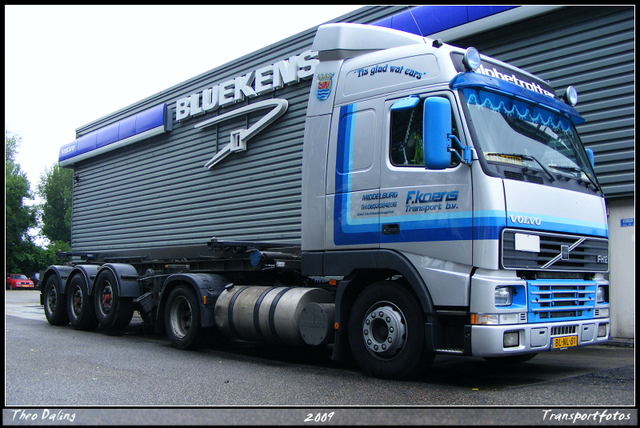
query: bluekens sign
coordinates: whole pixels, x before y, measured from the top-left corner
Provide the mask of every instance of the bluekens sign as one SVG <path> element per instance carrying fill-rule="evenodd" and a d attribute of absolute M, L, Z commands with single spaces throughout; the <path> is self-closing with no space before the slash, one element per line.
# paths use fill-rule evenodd
<path fill-rule="evenodd" d="M 319 61 L 316 52 L 308 50 L 300 54 L 264 67 L 259 68 L 246 74 L 179 99 L 175 103 L 175 119 L 180 122 L 192 117 L 215 111 L 222 107 L 228 106 L 242 101 L 248 98 L 252 98 L 271 93 L 288 85 L 293 84 L 313 76 L 316 65 Z M 246 129 L 237 129 L 230 132 L 230 142 L 213 156 L 204 166 L 210 169 L 229 155 L 236 152 L 247 150 L 247 141 L 263 130 L 285 113 L 288 107 L 288 101 L 284 99 L 273 98 L 247 105 L 231 111 L 200 122 L 193 126 L 197 129 L 203 129 L 245 115 L 261 110 L 269 110 L 258 122 Z M 329 91 L 331 87 L 329 75 L 329 83 L 327 87 Z"/>
<path fill-rule="evenodd" d="M 256 111 L 271 108 L 259 121 L 247 129 L 238 129 L 230 132 L 230 142 L 222 149 L 217 152 L 210 161 L 205 164 L 205 168 L 211 169 L 215 165 L 230 154 L 240 151 L 245 151 L 247 148 L 246 144 L 248 140 L 260 132 L 285 113 L 288 107 L 288 102 L 284 99 L 271 99 L 252 104 L 212 118 L 196 124 L 193 128 L 204 128 L 215 125 L 230 119 Z"/>
<path fill-rule="evenodd" d="M 285 86 L 313 76 L 315 67 L 318 63 L 317 52 L 308 50 L 298 55 L 252 71 L 243 76 L 239 76 L 177 100 L 175 104 L 176 121 L 182 121 L 194 116 L 217 110 L 218 108 L 231 105 L 247 98 L 251 98 L 270 93 Z"/>

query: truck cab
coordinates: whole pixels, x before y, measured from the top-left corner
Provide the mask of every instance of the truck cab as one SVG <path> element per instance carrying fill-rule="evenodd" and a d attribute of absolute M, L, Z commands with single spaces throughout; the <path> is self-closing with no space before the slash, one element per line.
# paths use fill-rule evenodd
<path fill-rule="evenodd" d="M 342 294 L 356 296 L 361 278 L 380 271 L 380 279 L 399 278 L 420 303 L 432 352 L 525 360 L 540 351 L 606 342 L 609 332 L 608 282 L 603 278 L 608 269 L 608 234 L 604 198 L 593 169 L 593 155 L 583 147 L 574 125 L 584 122 L 570 103 L 560 100 L 548 83 L 520 69 L 480 54 L 472 48 L 465 50 L 417 36 L 351 24 L 331 24 L 319 28 L 314 44 L 320 59 L 312 85 L 305 132 L 303 170 L 303 245 L 308 275 L 344 275 Z M 347 311 L 336 310 L 337 324 L 349 323 Z M 370 354 L 384 359 L 384 351 L 370 349 Z M 575 92 L 569 88 L 569 98 L 575 101 Z"/>

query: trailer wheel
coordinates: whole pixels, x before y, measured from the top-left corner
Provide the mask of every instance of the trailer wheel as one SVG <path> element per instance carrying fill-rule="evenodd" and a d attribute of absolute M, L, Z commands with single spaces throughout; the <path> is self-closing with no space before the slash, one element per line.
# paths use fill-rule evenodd
<path fill-rule="evenodd" d="M 67 311 L 69 320 L 74 329 L 81 330 L 93 330 L 98 326 L 98 322 L 96 318 L 94 305 L 88 293 L 88 286 L 82 275 L 75 275 L 69 283 L 67 291 Z"/>
<path fill-rule="evenodd" d="M 348 329 L 351 348 L 356 361 L 366 373 L 374 377 L 399 379 L 419 375 L 433 359 L 434 355 L 426 351 L 424 323 L 420 308 L 412 294 L 396 282 L 384 281 L 368 286 L 357 298 L 351 312 Z"/>
<path fill-rule="evenodd" d="M 116 279 L 112 271 L 107 270 L 103 273 L 99 273 L 94 292 L 94 303 L 95 313 L 97 320 L 102 327 L 106 329 L 123 329 L 128 326 L 132 318 L 134 310 L 133 298 L 120 297 Z"/>
<path fill-rule="evenodd" d="M 57 278 L 52 275 L 47 280 L 44 289 L 43 299 L 45 315 L 48 322 L 52 325 L 63 326 L 69 323 L 68 315 L 65 304 L 66 302 L 65 296 L 58 293 L 56 286 Z"/>
<path fill-rule="evenodd" d="M 198 345 L 201 333 L 201 329 L 199 303 L 196 295 L 192 289 L 187 286 L 181 285 L 171 291 L 167 301 L 167 306 L 165 312 L 165 326 L 167 334 L 173 346 L 180 349 L 192 349 Z"/>

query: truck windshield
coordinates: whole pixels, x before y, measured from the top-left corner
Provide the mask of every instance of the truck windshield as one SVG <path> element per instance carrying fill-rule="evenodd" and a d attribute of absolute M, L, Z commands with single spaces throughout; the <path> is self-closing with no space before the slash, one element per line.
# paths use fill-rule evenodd
<path fill-rule="evenodd" d="M 490 164 L 526 168 L 530 170 L 538 170 L 553 182 L 556 177 L 566 177 L 593 184 L 594 188 L 599 189 L 592 167 L 583 149 L 575 128 L 569 119 L 537 105 L 515 98 L 481 89 L 467 87 L 462 90 L 466 103 L 470 121 L 477 138 L 478 152 Z"/>

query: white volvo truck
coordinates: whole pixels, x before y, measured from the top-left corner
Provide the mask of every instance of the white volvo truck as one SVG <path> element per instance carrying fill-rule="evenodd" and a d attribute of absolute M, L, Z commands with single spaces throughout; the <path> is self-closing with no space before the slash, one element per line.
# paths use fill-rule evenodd
<path fill-rule="evenodd" d="M 136 310 L 179 348 L 192 348 L 206 335 L 310 347 L 333 346 L 333 359 L 354 358 L 368 375 L 386 378 L 405 378 L 423 371 L 436 354 L 475 356 L 507 363 L 525 362 L 540 352 L 604 343 L 609 335 L 608 234 L 605 201 L 594 171 L 592 151 L 584 148 L 574 126 L 584 121 L 573 107 L 578 96 L 570 86 L 561 98 L 547 82 L 506 63 L 431 39 L 389 29 L 357 24 L 328 24 L 318 28 L 311 50 L 222 82 L 213 81 L 164 103 L 105 125 L 60 148 L 60 165 L 75 168 L 77 187 L 91 181 L 90 171 L 107 169 L 105 162 L 134 169 L 136 160 L 165 147 L 204 143 L 206 132 L 230 122 L 227 141 L 203 164 L 194 157 L 192 169 L 199 174 L 217 174 L 219 186 L 235 184 L 224 164 L 261 155 L 262 163 L 279 152 L 259 151 L 261 135 L 287 117 L 294 103 L 306 105 L 306 115 L 298 115 L 304 129 L 293 149 L 301 162 L 288 179 L 299 180 L 298 237 L 260 241 L 259 230 L 273 228 L 279 219 L 244 218 L 238 227 L 256 229 L 256 239 L 226 237 L 220 221 L 202 230 L 202 245 L 151 245 L 152 235 L 140 239 L 132 229 L 125 238 L 100 245 L 101 236 L 117 236 L 127 221 L 110 227 L 108 205 L 80 203 L 91 194 L 74 189 L 74 231 L 87 227 L 77 219 L 81 210 L 96 217 L 90 227 L 102 229 L 94 244 L 72 245 L 71 263 L 49 267 L 44 276 L 41 299 L 49 323 L 83 329 L 123 329 Z M 310 85 L 308 97 L 289 100 L 278 96 L 286 86 L 305 84 Z M 179 210 L 153 212 L 168 234 L 178 223 Z M 265 211 L 279 203 L 277 186 L 273 194 L 255 193 Z M 120 185 L 114 181 L 99 191 L 107 193 Z M 202 203 L 222 192 L 214 186 Z M 167 157 L 167 172 L 180 156 Z M 153 200 L 140 201 L 140 216 Z M 193 230 L 201 217 L 193 215 Z"/>

